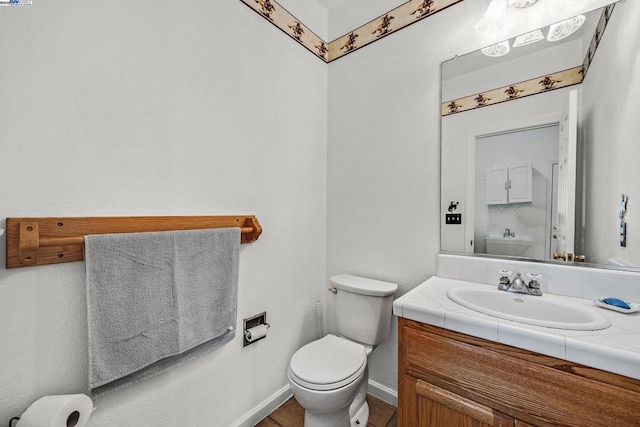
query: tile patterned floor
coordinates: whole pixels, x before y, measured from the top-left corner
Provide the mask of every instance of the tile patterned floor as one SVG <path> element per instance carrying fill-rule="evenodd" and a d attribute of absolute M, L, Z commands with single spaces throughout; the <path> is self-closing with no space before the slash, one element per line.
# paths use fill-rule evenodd
<path fill-rule="evenodd" d="M 256 425 L 256 427 L 303 427 L 304 414 L 304 410 L 293 397 L 272 413 L 266 418 Z M 396 414 L 396 408 L 368 394 L 367 399 L 370 411 L 368 427 L 397 427 Z"/>

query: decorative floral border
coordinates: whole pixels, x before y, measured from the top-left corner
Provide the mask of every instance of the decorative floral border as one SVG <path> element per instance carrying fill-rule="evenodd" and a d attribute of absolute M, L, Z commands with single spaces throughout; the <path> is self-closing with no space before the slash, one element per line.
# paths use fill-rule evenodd
<path fill-rule="evenodd" d="M 464 0 L 411 0 L 341 37 L 329 43 L 329 62 L 336 60 L 352 52 L 376 41 L 384 37 L 445 9 Z"/>
<path fill-rule="evenodd" d="M 331 62 L 397 31 L 464 0 L 411 0 L 372 21 L 329 43 L 324 41 L 278 3 L 274 0 L 240 0 L 246 5 L 259 14 L 317 56 L 327 63 Z"/>
<path fill-rule="evenodd" d="M 589 49 L 585 57 L 583 64 L 583 78 L 586 78 L 587 74 L 596 51 L 599 45 L 608 23 L 611 16 L 615 7 L 615 3 L 609 5 L 605 7 L 602 14 L 593 36 Z"/>
<path fill-rule="evenodd" d="M 442 104 L 442 116 L 446 116 L 492 105 L 546 92 L 582 83 L 583 79 L 582 70 L 582 66 L 578 66 L 570 69 L 542 76 L 522 82 L 510 85 L 465 97 L 449 101 Z"/>
<path fill-rule="evenodd" d="M 325 62 L 329 62 L 329 49 L 328 44 L 279 4 L 275 1 L 269 0 L 240 0 L 246 5 L 266 19 L 293 39 Z"/>

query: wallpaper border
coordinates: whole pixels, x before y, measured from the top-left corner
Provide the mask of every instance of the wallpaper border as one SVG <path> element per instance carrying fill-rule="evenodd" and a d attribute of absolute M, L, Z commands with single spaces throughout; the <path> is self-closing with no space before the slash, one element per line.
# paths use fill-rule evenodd
<path fill-rule="evenodd" d="M 566 70 L 541 76 L 531 79 L 475 94 L 442 103 L 442 117 L 447 116 L 493 105 L 555 90 L 571 86 L 582 83 L 583 79 L 582 73 L 583 67 L 581 65 L 576 67 Z"/>
<path fill-rule="evenodd" d="M 275 0 L 239 0 L 326 63 L 336 60 L 409 26 L 464 0 L 410 0 L 373 20 L 330 42 L 324 41 Z"/>
<path fill-rule="evenodd" d="M 239 0 L 305 48 L 326 63 L 330 62 L 328 54 L 328 44 L 283 7 L 275 1 L 267 0 Z"/>
<path fill-rule="evenodd" d="M 363 47 L 382 39 L 387 36 L 418 22 L 464 0 L 410 0 L 373 20 L 334 40 L 329 43 L 329 62 L 336 60 Z"/>
<path fill-rule="evenodd" d="M 587 74 L 603 35 L 605 31 L 610 19 L 616 4 L 614 3 L 605 7 L 602 13 L 598 24 L 583 63 L 583 80 Z"/>

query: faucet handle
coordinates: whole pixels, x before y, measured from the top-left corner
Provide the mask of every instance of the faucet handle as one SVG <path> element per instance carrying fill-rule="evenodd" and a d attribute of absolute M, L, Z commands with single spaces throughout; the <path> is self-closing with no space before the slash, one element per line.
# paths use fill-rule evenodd
<path fill-rule="evenodd" d="M 503 277 L 507 277 L 510 281 L 514 277 L 514 273 L 512 271 L 503 269 L 499 269 L 498 272 L 501 278 Z"/>
<path fill-rule="evenodd" d="M 532 285 L 533 287 L 532 283 L 537 285 L 537 288 L 539 288 L 542 281 L 543 281 L 543 277 L 542 274 L 536 273 L 527 273 L 527 278 L 531 287 Z"/>
<path fill-rule="evenodd" d="M 511 278 L 513 275 L 512 271 L 504 270 L 499 270 L 500 277 L 498 287 L 499 290 L 505 290 L 509 288 L 511 284 Z"/>
<path fill-rule="evenodd" d="M 527 285 L 533 295 L 542 295 L 541 287 L 541 283 L 544 277 L 540 274 L 534 273 L 529 273 L 528 272 L 527 277 L 529 281 Z"/>

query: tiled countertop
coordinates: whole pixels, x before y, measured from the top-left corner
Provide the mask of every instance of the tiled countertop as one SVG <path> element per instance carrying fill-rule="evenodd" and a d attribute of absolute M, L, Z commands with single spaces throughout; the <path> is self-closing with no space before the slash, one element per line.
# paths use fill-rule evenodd
<path fill-rule="evenodd" d="M 578 331 L 555 329 L 528 325 L 485 315 L 462 306 L 450 300 L 446 295 L 448 290 L 457 286 L 471 286 L 480 289 L 495 289 L 495 286 L 442 278 L 434 276 L 393 302 L 393 312 L 397 316 L 485 339 L 528 350 L 634 378 L 640 380 L 640 313 L 625 314 L 595 307 L 590 300 L 550 294 L 541 296 L 569 303 L 590 306 L 608 318 L 611 323 L 611 327 L 597 331 Z"/>

